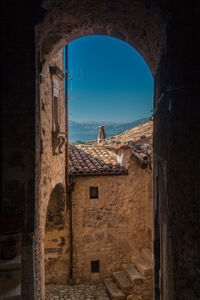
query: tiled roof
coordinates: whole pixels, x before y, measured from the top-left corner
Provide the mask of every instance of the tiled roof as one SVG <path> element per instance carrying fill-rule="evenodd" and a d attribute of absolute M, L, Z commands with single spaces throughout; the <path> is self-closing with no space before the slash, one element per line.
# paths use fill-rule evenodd
<path fill-rule="evenodd" d="M 131 149 L 132 152 L 142 164 L 143 167 L 146 167 L 147 165 L 151 166 L 152 158 L 152 142 L 153 124 L 153 120 L 146 123 L 133 128 L 113 137 L 104 139 L 100 141 L 100 144 L 90 145 L 69 145 L 69 174 L 74 176 L 91 175 L 112 175 L 127 174 L 127 170 L 118 163 L 115 152 L 117 152 L 121 149 L 127 148 Z"/>
<path fill-rule="evenodd" d="M 135 156 L 142 161 L 149 161 L 147 162 L 151 164 L 152 158 L 152 150 L 153 124 L 153 120 L 148 122 L 140 125 L 124 132 L 123 133 L 110 138 L 105 139 L 100 141 L 100 145 L 101 145 L 108 149 L 113 150 L 117 150 L 125 148 L 130 148 Z"/>
<path fill-rule="evenodd" d="M 147 122 L 138 126 L 126 131 L 121 134 L 105 139 L 105 141 L 108 140 L 112 141 L 117 144 L 126 144 L 129 142 L 137 141 L 139 140 L 143 140 L 146 138 L 151 138 L 152 140 L 153 122 L 154 121 L 151 121 Z M 103 139 L 102 141 L 104 141 Z"/>
<path fill-rule="evenodd" d="M 127 174 L 127 171 L 125 167 L 123 167 L 117 162 L 116 155 L 103 147 L 98 145 L 69 145 L 69 174 L 74 176 L 79 175 L 112 175 Z"/>

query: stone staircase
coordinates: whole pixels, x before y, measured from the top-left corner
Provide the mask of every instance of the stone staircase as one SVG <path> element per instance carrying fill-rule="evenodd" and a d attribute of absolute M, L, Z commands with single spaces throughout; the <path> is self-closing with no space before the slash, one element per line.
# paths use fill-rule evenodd
<path fill-rule="evenodd" d="M 0 299 L 3 300 L 20 300 L 21 298 L 21 256 L 18 252 L 18 254 L 15 258 L 7 260 L 0 259 Z M 0 240 L 4 240 L 3 239 L 1 235 Z"/>
<path fill-rule="evenodd" d="M 113 272 L 112 277 L 104 279 L 104 282 L 108 292 L 112 300 L 121 300 L 125 299 L 132 300 L 153 300 L 153 283 L 152 260 L 152 255 L 150 249 L 144 249 L 140 256 L 132 257 L 132 263 L 122 264 L 122 270 Z"/>

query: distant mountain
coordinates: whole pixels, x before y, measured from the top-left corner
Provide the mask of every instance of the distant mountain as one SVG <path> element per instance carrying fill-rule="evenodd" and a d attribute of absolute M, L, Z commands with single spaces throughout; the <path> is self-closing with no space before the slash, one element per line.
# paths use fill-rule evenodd
<path fill-rule="evenodd" d="M 69 121 L 69 140 L 72 141 L 83 141 L 83 142 L 97 139 L 99 128 L 99 126 L 104 125 L 106 136 L 109 137 L 117 135 L 125 131 L 144 123 L 148 122 L 150 117 L 148 118 L 144 118 L 127 123 L 122 123 L 102 122 L 96 122 L 92 121 L 84 122 L 78 122 L 70 120 Z"/>

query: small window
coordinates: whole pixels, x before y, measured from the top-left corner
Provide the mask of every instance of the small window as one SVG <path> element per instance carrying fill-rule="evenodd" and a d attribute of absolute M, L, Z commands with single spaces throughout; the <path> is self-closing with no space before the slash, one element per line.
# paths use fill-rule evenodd
<path fill-rule="evenodd" d="M 90 198 L 93 199 L 97 199 L 98 197 L 98 187 L 90 187 Z"/>
<path fill-rule="evenodd" d="M 99 273 L 99 260 L 95 260 L 97 261 L 91 261 L 91 273 Z"/>

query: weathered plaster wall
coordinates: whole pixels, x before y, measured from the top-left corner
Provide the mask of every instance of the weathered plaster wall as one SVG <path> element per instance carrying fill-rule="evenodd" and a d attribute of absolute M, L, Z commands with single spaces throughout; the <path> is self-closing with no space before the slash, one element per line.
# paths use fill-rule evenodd
<path fill-rule="evenodd" d="M 152 229 L 152 219 L 152 210 L 151 185 L 148 184 L 152 179 L 152 171 L 141 169 L 134 157 L 131 161 L 128 175 L 114 176 L 98 176 L 76 177 L 74 180 L 74 190 L 72 193 L 73 251 L 73 278 L 75 282 L 87 280 L 91 280 L 92 278 L 90 266 L 90 262 L 94 260 L 100 260 L 100 278 L 104 278 L 111 275 L 113 271 L 120 269 L 123 263 L 131 262 L 132 255 L 136 255 L 140 252 L 142 248 L 152 247 L 152 238 L 148 232 Z M 90 186 L 98 186 L 99 192 L 99 199 L 90 199 L 89 192 Z"/>

